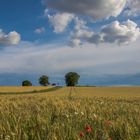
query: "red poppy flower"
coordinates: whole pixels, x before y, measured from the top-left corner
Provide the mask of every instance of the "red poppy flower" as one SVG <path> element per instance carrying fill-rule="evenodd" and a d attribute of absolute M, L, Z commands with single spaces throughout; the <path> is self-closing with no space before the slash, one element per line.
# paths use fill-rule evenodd
<path fill-rule="evenodd" d="M 86 131 L 88 132 L 92 132 L 92 128 L 90 126 L 86 126 Z"/>
<path fill-rule="evenodd" d="M 84 137 L 84 132 L 80 132 L 80 137 Z"/>

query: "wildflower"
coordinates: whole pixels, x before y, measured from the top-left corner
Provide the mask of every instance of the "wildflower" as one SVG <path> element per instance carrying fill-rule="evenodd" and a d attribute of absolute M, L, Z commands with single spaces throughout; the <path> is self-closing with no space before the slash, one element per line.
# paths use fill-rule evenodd
<path fill-rule="evenodd" d="M 80 137 L 84 137 L 84 132 L 81 131 L 80 133 Z"/>
<path fill-rule="evenodd" d="M 92 133 L 92 128 L 90 126 L 86 126 L 86 131 L 90 133 L 91 131 Z"/>
<path fill-rule="evenodd" d="M 97 116 L 96 113 L 95 115 L 94 113 L 93 116 L 96 120 Z"/>
<path fill-rule="evenodd" d="M 69 115 L 68 114 L 65 115 L 67 119 L 68 117 L 69 119 Z"/>
<path fill-rule="evenodd" d="M 10 140 L 10 136 L 8 134 L 5 138 L 5 140 Z"/>
<path fill-rule="evenodd" d="M 81 112 L 81 115 L 84 115 L 84 112 Z"/>
<path fill-rule="evenodd" d="M 75 115 L 78 115 L 78 112 L 75 112 Z"/>

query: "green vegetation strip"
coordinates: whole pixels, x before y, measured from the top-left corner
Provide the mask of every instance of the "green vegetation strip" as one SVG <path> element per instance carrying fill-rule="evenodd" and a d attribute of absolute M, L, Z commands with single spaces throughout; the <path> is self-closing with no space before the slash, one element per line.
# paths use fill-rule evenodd
<path fill-rule="evenodd" d="M 59 89 L 63 87 L 57 86 L 56 87 L 48 88 L 49 89 L 37 90 L 30 91 L 20 92 L 0 92 L 0 95 L 5 94 L 3 95 L 8 94 L 26 94 L 39 93 L 49 92 L 58 90 Z"/>

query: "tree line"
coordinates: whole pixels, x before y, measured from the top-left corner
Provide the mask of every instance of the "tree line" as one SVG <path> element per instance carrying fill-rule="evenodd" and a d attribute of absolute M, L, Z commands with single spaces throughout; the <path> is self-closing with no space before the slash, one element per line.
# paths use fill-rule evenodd
<path fill-rule="evenodd" d="M 74 72 L 68 72 L 65 76 L 65 82 L 67 86 L 73 86 L 77 85 L 80 78 L 80 75 L 78 73 Z M 47 75 L 42 75 L 38 80 L 39 84 L 42 86 L 46 86 L 50 85 L 49 78 Z M 32 82 L 28 80 L 24 80 L 23 82 L 22 80 L 22 86 L 32 86 Z M 52 84 L 54 86 L 57 84 L 54 84 L 56 83 Z"/>

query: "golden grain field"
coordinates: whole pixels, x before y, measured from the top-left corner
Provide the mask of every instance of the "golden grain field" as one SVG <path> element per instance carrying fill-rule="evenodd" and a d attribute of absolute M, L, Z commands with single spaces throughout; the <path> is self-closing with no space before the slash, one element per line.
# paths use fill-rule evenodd
<path fill-rule="evenodd" d="M 37 90 L 43 90 L 51 87 L 52 86 L 48 87 L 43 86 L 45 87 L 39 86 L 0 86 L 0 92 L 25 92 Z"/>
<path fill-rule="evenodd" d="M 84 87 L 68 88 L 64 87 L 57 90 L 44 93 L 20 94 L 5 94 L 0 95 L 0 140 L 140 140 L 140 87 Z M 22 88 L 15 87 L 15 91 L 9 87 L 8 92 L 12 91 L 15 92 L 22 91 Z M 3 87 L 0 88 L 0 92 L 4 92 Z M 71 90 L 72 95 L 68 96 Z M 32 87 L 33 89 L 37 87 Z"/>

